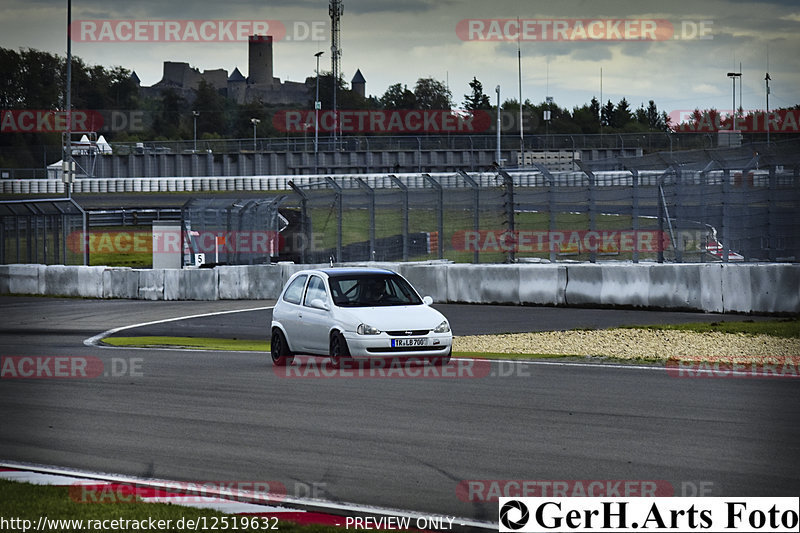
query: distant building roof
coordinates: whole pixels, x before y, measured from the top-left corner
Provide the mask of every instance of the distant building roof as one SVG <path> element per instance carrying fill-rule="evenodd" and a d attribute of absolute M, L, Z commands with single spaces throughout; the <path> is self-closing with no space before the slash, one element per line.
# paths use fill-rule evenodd
<path fill-rule="evenodd" d="M 246 79 L 241 73 L 238 69 L 238 67 L 234 69 L 234 70 L 231 74 L 228 79 L 229 82 L 235 82 L 246 81 Z"/>
<path fill-rule="evenodd" d="M 141 80 L 135 72 L 136 71 L 132 71 L 130 78 L 136 85 L 140 85 Z"/>
<path fill-rule="evenodd" d="M 354 76 L 351 81 L 351 83 L 366 83 L 366 81 L 361 72 L 358 68 Z"/>

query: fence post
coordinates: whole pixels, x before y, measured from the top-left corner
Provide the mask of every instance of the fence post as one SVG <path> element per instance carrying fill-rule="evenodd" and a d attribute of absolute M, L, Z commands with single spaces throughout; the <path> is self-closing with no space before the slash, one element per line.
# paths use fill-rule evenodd
<path fill-rule="evenodd" d="M 549 211 L 548 236 L 549 259 L 552 263 L 556 261 L 556 251 L 550 242 L 550 238 L 554 233 L 556 226 L 555 189 L 555 178 L 551 172 L 545 166 L 540 163 L 534 162 L 533 165 L 536 169 L 540 171 L 548 184 L 548 213 Z"/>
<path fill-rule="evenodd" d="M 639 206 L 640 195 L 639 182 L 639 174 L 637 169 L 629 169 L 632 177 L 632 190 L 631 194 L 632 210 L 632 220 L 631 218 L 633 232 L 636 237 L 636 244 L 632 252 L 632 263 L 639 263 L 639 250 L 638 246 L 639 238 L 639 217 L 640 213 Z"/>
<path fill-rule="evenodd" d="M 311 242 L 311 237 L 309 234 L 308 227 L 307 196 L 292 180 L 288 180 L 288 184 L 294 192 L 300 196 L 301 202 L 301 234 L 305 237 L 301 247 L 301 263 L 306 264 L 307 262 L 306 249 Z"/>
<path fill-rule="evenodd" d="M 582 162 L 577 162 L 580 169 L 587 177 L 589 181 L 589 204 L 588 208 L 589 220 L 589 231 L 596 232 L 596 181 L 594 173 L 590 170 L 586 164 Z M 589 261 L 596 264 L 597 254 L 595 250 L 591 250 L 589 254 Z"/>
<path fill-rule="evenodd" d="M 505 219 L 506 229 L 506 233 L 510 234 L 513 245 L 507 252 L 507 262 L 512 263 L 516 262 L 515 251 L 517 239 L 516 240 L 515 221 L 514 186 L 512 176 L 498 167 L 498 171 L 503 180 L 504 191 L 504 195 L 506 199 L 505 203 L 506 221 Z M 510 242 L 506 238 L 505 243 Z"/>
<path fill-rule="evenodd" d="M 336 191 L 337 217 L 337 261 L 342 263 L 343 259 L 342 257 L 343 245 L 343 231 L 342 227 L 343 221 L 343 196 L 341 187 L 332 177 L 325 177 L 326 182 Z"/>
<path fill-rule="evenodd" d="M 472 189 L 473 191 L 473 229 L 476 233 L 479 232 L 480 222 L 480 187 L 476 181 L 464 171 L 458 170 L 457 172 Z M 477 264 L 480 262 L 479 251 L 477 248 L 473 251 L 473 263 Z"/>
<path fill-rule="evenodd" d="M 366 191 L 369 197 L 369 235 L 370 249 L 367 260 L 375 260 L 376 246 L 376 231 L 375 208 L 375 190 L 367 184 L 362 178 L 358 177 L 356 180 L 357 184 Z"/>
<path fill-rule="evenodd" d="M 730 250 L 730 233 L 729 229 L 730 223 L 730 217 L 728 204 L 730 199 L 730 170 L 727 168 L 723 169 L 722 196 L 722 226 L 720 229 L 721 238 L 723 245 L 723 255 L 722 259 L 723 263 L 728 263 Z"/>
<path fill-rule="evenodd" d="M 438 246 L 438 258 L 443 259 L 444 226 L 443 217 L 443 205 L 444 201 L 443 194 L 443 189 L 440 183 L 439 183 L 428 174 L 422 174 L 423 178 L 431 184 L 437 192 L 437 198 L 438 202 L 437 209 L 437 225 L 438 237 L 437 242 Z"/>
<path fill-rule="evenodd" d="M 776 167 L 773 163 L 769 168 L 768 187 L 768 198 L 767 205 L 768 215 L 766 236 L 767 240 L 768 257 L 771 262 L 776 261 L 777 253 L 776 254 L 777 238 L 772 236 L 777 227 L 776 220 L 776 209 L 778 200 L 777 187 L 777 176 Z"/>
<path fill-rule="evenodd" d="M 389 174 L 389 178 L 400 188 L 403 193 L 403 204 L 402 208 L 403 212 L 402 219 L 402 245 L 403 249 L 402 253 L 403 261 L 408 261 L 409 239 L 409 195 L 408 188 L 397 176 Z"/>

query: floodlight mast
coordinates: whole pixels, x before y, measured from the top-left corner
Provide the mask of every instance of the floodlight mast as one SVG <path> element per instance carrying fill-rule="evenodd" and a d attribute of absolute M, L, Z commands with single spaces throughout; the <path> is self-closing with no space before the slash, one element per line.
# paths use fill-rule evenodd
<path fill-rule="evenodd" d="M 333 83 L 333 102 L 332 106 L 333 112 L 333 133 L 334 147 L 335 149 L 338 125 L 337 114 L 337 87 L 340 74 L 340 60 L 341 56 L 340 33 L 340 21 L 343 11 L 343 0 L 329 0 L 329 13 L 331 20 L 331 64 Z"/>

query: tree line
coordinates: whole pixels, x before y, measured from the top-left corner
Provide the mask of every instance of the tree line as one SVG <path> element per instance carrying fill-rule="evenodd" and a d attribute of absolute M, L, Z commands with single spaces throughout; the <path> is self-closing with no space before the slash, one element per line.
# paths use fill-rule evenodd
<path fill-rule="evenodd" d="M 167 88 L 154 95 L 145 96 L 128 69 L 119 66 L 110 68 L 87 64 L 77 56 L 72 61 L 72 109 L 138 111 L 145 118 L 137 131 L 124 130 L 107 134 L 107 139 L 112 142 L 167 140 L 191 140 L 196 133 L 198 139 L 221 138 L 247 138 L 253 135 L 252 118 L 257 118 L 256 135 L 262 137 L 287 135 L 272 125 L 272 116 L 279 110 L 294 106 L 277 106 L 258 101 L 239 104 L 211 85 L 201 82 L 197 88 L 188 92 Z M 550 101 L 535 104 L 527 99 L 522 105 L 528 134 L 587 134 L 668 131 L 671 117 L 658 109 L 653 99 L 634 108 L 625 97 L 615 104 L 610 100 L 602 104 L 594 96 L 589 103 L 569 109 Z M 342 79 L 334 80 L 330 72 L 323 72 L 319 78 L 321 109 L 331 109 L 334 82 L 337 86 L 337 108 L 342 109 L 378 109 L 393 110 L 416 109 L 447 110 L 454 109 L 496 111 L 496 107 L 478 79 L 474 77 L 459 104 L 447 85 L 433 78 L 419 78 L 413 87 L 398 83 L 392 85 L 380 96 L 361 97 Z M 30 49 L 15 50 L 0 48 L 0 110 L 64 110 L 66 105 L 66 58 L 51 53 Z M 32 147 L 61 145 L 61 135 L 56 132 L 21 133 L 4 130 L 0 135 L 0 167 L 40 167 L 43 155 Z M 313 109 L 316 78 L 310 77 L 305 80 L 310 96 L 306 109 Z M 520 102 L 508 98 L 501 105 L 501 110 L 519 112 Z M 546 110 L 550 120 L 544 120 Z"/>

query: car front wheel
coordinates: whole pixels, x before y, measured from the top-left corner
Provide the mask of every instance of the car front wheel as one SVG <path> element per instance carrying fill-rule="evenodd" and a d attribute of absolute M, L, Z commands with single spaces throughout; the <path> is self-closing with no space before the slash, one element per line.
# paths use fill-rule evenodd
<path fill-rule="evenodd" d="M 288 344 L 281 330 L 276 328 L 273 332 L 271 340 L 271 355 L 272 361 L 275 366 L 285 366 L 293 362 L 294 356 L 289 349 Z"/>
<path fill-rule="evenodd" d="M 344 360 L 350 360 L 350 355 L 345 338 L 342 334 L 337 332 L 331 336 L 330 345 L 330 351 L 331 365 L 335 368 L 340 368 Z"/>
<path fill-rule="evenodd" d="M 436 366 L 444 366 L 448 365 L 451 359 L 452 349 L 444 356 L 436 357 L 429 359 L 429 363 Z"/>

